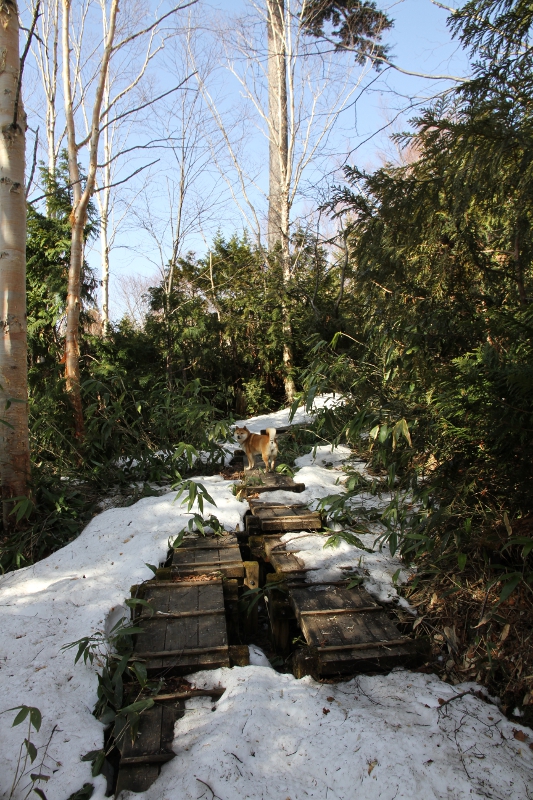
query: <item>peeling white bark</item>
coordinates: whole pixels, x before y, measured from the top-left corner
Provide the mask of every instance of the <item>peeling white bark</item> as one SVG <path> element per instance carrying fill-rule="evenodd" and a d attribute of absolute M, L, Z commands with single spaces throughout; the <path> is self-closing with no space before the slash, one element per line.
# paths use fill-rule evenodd
<path fill-rule="evenodd" d="M 27 375 L 26 264 L 25 136 L 26 120 L 20 97 L 16 113 L 15 108 L 20 69 L 18 8 L 15 0 L 0 0 L 0 301 L 1 305 L 0 352 L 0 442 L 0 471 L 5 528 L 11 527 L 14 521 L 9 515 L 12 508 L 9 498 L 27 495 L 30 470 L 28 422 Z M 12 402 L 6 410 L 6 401 Z"/>

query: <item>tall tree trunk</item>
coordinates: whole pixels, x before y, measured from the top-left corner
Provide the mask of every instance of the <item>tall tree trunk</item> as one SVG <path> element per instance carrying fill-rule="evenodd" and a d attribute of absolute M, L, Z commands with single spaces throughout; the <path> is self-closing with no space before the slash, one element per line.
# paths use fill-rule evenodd
<path fill-rule="evenodd" d="M 110 115 L 104 114 L 101 122 L 107 125 L 103 132 L 103 151 L 102 186 L 97 194 L 97 198 L 100 214 L 100 233 L 102 284 L 102 330 L 103 338 L 109 338 L 109 295 L 110 263 L 109 254 L 110 250 L 109 237 L 110 211 L 112 172 L 112 135 L 108 124 Z M 111 98 L 111 86 L 109 70 L 105 78 L 103 100 L 104 108 L 108 109 Z M 106 13 L 105 0 L 102 4 L 102 17 L 103 35 L 104 41 L 108 35 L 108 21 Z"/>
<path fill-rule="evenodd" d="M 282 312 L 284 382 L 287 399 L 290 403 L 294 399 L 295 387 L 292 372 L 293 367 L 292 332 L 286 292 L 290 278 L 289 213 L 288 114 L 285 24 L 284 0 L 267 0 L 268 76 L 269 98 L 269 199 L 267 241 L 269 250 L 273 251 L 279 244 L 282 264 L 283 285 Z"/>
<path fill-rule="evenodd" d="M 100 223 L 101 269 L 102 267 L 102 332 L 103 338 L 108 338 L 109 334 L 109 258 L 108 224 L 109 220 L 108 211 L 109 207 L 107 203 L 107 209 L 106 214 L 101 216 Z"/>
<path fill-rule="evenodd" d="M 342 232 L 342 237 L 344 253 L 341 270 L 340 278 L 339 291 L 335 302 L 334 309 L 335 316 L 338 317 L 340 305 L 343 299 L 345 283 L 346 273 L 349 263 L 348 231 L 345 228 Z"/>
<path fill-rule="evenodd" d="M 102 104 L 113 45 L 118 7 L 118 0 L 112 0 L 110 10 L 108 33 L 106 38 L 92 112 L 90 131 L 88 138 L 89 150 L 89 162 L 85 186 L 82 190 L 78 155 L 81 145 L 76 142 L 76 130 L 74 112 L 70 62 L 70 16 L 71 0 L 63 0 L 62 36 L 63 79 L 68 150 L 69 177 L 73 194 L 73 205 L 70 217 L 71 229 L 71 249 L 68 281 L 65 364 L 66 388 L 73 404 L 75 436 L 80 439 L 84 437 L 84 425 L 81 395 L 79 351 L 79 323 L 81 307 L 81 286 L 84 250 L 84 231 L 87 219 L 87 211 L 90 200 L 94 192 L 99 148 Z"/>
<path fill-rule="evenodd" d="M 48 159 L 48 168 L 51 175 L 55 175 L 56 169 L 56 128 L 57 112 L 56 103 L 57 87 L 59 28 L 59 0 L 53 0 L 48 11 L 49 23 L 51 30 L 51 53 L 46 53 L 46 63 L 42 67 L 46 98 L 46 124 Z"/>
<path fill-rule="evenodd" d="M 515 276 L 519 294 L 520 304 L 523 305 L 527 305 L 528 301 L 524 283 L 524 272 L 520 257 L 520 239 L 519 232 L 516 230 L 514 246 Z"/>
<path fill-rule="evenodd" d="M 4 529 L 8 530 L 13 524 L 11 497 L 27 496 L 30 471 L 28 418 L 27 371 L 26 265 L 25 135 L 26 121 L 20 94 L 19 77 L 20 73 L 18 8 L 15 0 L 0 0 L 0 210 L 0 288 L 1 312 L 0 377 L 0 472 L 3 508 Z M 5 408 L 7 400 L 12 402 L 9 408 Z"/>
<path fill-rule="evenodd" d="M 288 125 L 285 26 L 285 17 L 284 0 L 267 0 L 268 73 L 269 111 L 269 199 L 267 240 L 269 250 L 273 250 L 288 232 L 284 226 L 283 209 L 286 190 L 288 159 Z"/>

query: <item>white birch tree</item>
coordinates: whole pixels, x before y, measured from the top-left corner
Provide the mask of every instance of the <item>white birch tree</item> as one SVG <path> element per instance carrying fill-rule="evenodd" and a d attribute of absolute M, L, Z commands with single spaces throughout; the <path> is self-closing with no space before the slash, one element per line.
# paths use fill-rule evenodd
<path fill-rule="evenodd" d="M 128 19 L 129 29 L 118 27 L 119 0 L 99 1 L 101 12 L 104 17 L 102 38 L 94 43 L 94 32 L 91 28 L 87 34 L 88 43 L 84 38 L 91 2 L 87 0 L 78 7 L 78 17 L 75 23 L 72 17 L 72 0 L 61 0 L 61 47 L 64 111 L 68 158 L 69 179 L 72 191 L 73 205 L 71 216 L 71 246 L 66 315 L 65 370 L 66 388 L 71 398 L 74 411 L 74 427 L 77 438 L 83 438 L 84 430 L 80 381 L 79 325 L 81 306 L 81 287 L 84 247 L 84 234 L 89 204 L 96 190 L 102 134 L 120 120 L 156 102 L 153 96 L 136 106 L 122 109 L 119 105 L 140 82 L 154 53 L 149 44 L 144 62 L 137 75 L 113 93 L 111 77 L 113 64 L 124 50 L 146 36 L 150 43 L 159 25 L 177 12 L 192 5 L 195 1 L 174 7 L 144 28 L 135 30 L 133 18 Z M 83 148 L 87 148 L 86 176 L 82 178 L 79 159 Z M 80 134 L 80 114 L 86 121 L 86 135 Z M 164 96 L 182 86 L 182 82 L 160 96 Z"/>
<path fill-rule="evenodd" d="M 296 220 L 294 211 L 303 181 L 320 171 L 319 163 L 334 155 L 327 142 L 336 122 L 358 89 L 366 70 L 332 53 L 318 55 L 314 42 L 310 42 L 304 22 L 307 8 L 306 0 L 249 0 L 249 14 L 220 27 L 224 66 L 238 82 L 244 101 L 245 114 L 260 131 L 268 148 L 268 190 L 263 177 L 241 157 L 242 143 L 231 134 L 236 129 L 233 111 L 217 101 L 206 81 L 201 84 L 203 95 L 217 123 L 220 135 L 226 145 L 228 159 L 217 161 L 234 197 L 260 243 L 263 235 L 261 220 L 266 217 L 266 240 L 269 252 L 280 262 L 285 290 L 281 299 L 283 344 L 284 380 L 287 398 L 292 401 L 295 390 L 292 368 L 291 322 L 287 296 L 294 260 L 291 254 L 291 231 Z"/>
<path fill-rule="evenodd" d="M 21 96 L 21 60 L 19 56 L 19 20 L 16 0 L 0 0 L 0 274 L 1 330 L 0 353 L 0 474 L 2 494 L 4 531 L 14 525 L 12 498 L 27 496 L 30 471 L 27 383 L 26 256 L 25 140 L 26 119 Z"/>

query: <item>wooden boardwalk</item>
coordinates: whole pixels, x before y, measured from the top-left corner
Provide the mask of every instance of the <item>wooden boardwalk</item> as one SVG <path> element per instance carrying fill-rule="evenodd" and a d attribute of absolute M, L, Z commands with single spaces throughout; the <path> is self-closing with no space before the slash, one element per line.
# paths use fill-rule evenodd
<path fill-rule="evenodd" d="M 234 534 L 223 536 L 210 536 L 185 539 L 183 543 L 172 552 L 169 566 L 157 570 L 157 578 L 162 579 L 183 576 L 215 574 L 224 576 L 226 578 L 245 578 L 246 568 L 241 555 L 238 541 Z"/>
<path fill-rule="evenodd" d="M 143 606 L 143 613 L 135 620 L 143 630 L 143 634 L 138 634 L 134 650 L 134 657 L 143 662 L 150 674 L 173 671 L 183 674 L 195 670 L 229 666 L 228 638 L 226 624 L 222 578 L 209 580 L 183 581 L 151 581 L 144 585 L 144 599 L 149 603 L 152 611 Z"/>
<path fill-rule="evenodd" d="M 270 502 L 260 499 L 249 499 L 250 514 L 245 515 L 245 522 L 246 530 L 252 533 L 259 531 L 266 532 L 274 531 L 317 530 L 322 529 L 322 519 L 319 512 L 311 512 L 305 504 L 289 504 Z"/>
<path fill-rule="evenodd" d="M 153 706 L 141 714 L 138 733 L 133 742 L 128 735 L 119 745 L 121 755 L 115 796 L 119 796 L 122 791 L 142 792 L 148 789 L 158 777 L 162 765 L 173 759 L 176 755 L 172 748 L 174 737 L 174 728 L 176 721 L 184 715 L 186 700 L 196 696 L 202 696 L 214 702 L 223 694 L 223 689 L 198 690 L 174 692 L 158 695 Z"/>
<path fill-rule="evenodd" d="M 322 516 L 301 503 L 284 503 L 265 500 L 265 493 L 281 489 L 300 493 L 306 487 L 286 476 L 252 470 L 236 488 L 248 499 L 250 511 L 245 515 L 245 529 L 221 536 L 189 537 L 169 553 L 166 564 L 157 570 L 155 579 L 132 588 L 132 596 L 144 599 L 150 606 L 136 606 L 134 621 L 143 631 L 136 638 L 132 659 L 144 664 L 150 678 L 184 681 L 182 677 L 195 671 L 248 664 L 248 647 L 241 644 L 243 634 L 252 640 L 257 622 L 257 604 L 250 616 L 240 616 L 239 603 L 243 590 L 264 587 L 273 644 L 277 652 L 292 657 L 293 675 L 330 679 L 365 671 L 388 670 L 395 666 L 411 666 L 421 661 L 418 643 L 400 633 L 390 611 L 352 581 L 313 582 L 314 572 L 293 552 L 288 551 L 282 533 L 321 530 Z M 142 713 L 137 737 L 117 744 L 121 755 L 116 793 L 146 791 L 158 776 L 161 766 L 173 757 L 174 724 L 184 713 L 186 699 L 196 695 L 216 700 L 224 690 L 194 690 L 166 691 L 163 687 L 153 707 Z M 292 642 L 299 638 L 306 643 L 294 652 Z"/>
<path fill-rule="evenodd" d="M 309 674 L 319 679 L 369 671 L 388 670 L 396 666 L 413 666 L 421 661 L 420 644 L 400 633 L 389 609 L 376 601 L 366 590 L 348 579 L 318 583 L 312 579 L 316 569 L 310 568 L 293 552 L 287 549 L 279 534 L 249 535 L 248 543 L 253 556 L 267 563 L 272 571 L 267 576 L 269 613 L 274 641 L 277 648 L 284 653 L 290 652 L 291 641 L 299 632 L 307 644 L 292 655 L 293 671 L 297 678 Z M 279 507 L 272 507 L 268 530 L 288 517 L 279 516 Z M 306 529 L 302 523 L 296 530 Z"/>

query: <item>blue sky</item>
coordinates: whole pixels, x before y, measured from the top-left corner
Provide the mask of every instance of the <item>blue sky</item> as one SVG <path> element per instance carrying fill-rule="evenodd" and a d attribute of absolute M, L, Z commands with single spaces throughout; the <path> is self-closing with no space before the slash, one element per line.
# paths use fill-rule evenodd
<path fill-rule="evenodd" d="M 449 81 L 409 76 L 388 68 L 378 76 L 373 72 L 366 77 L 366 83 L 373 83 L 341 116 L 330 139 L 330 149 L 337 157 L 330 162 L 332 170 L 345 161 L 370 170 L 394 156 L 394 148 L 388 141 L 389 133 L 407 129 L 407 120 L 417 112 L 406 109 L 411 102 L 421 108 L 438 92 L 451 85 Z M 394 21 L 394 26 L 386 35 L 386 41 L 391 47 L 391 58 L 401 69 L 432 75 L 449 75 L 465 76 L 468 72 L 468 60 L 458 43 L 452 39 L 445 22 L 449 13 L 428 0 L 403 0 L 383 8 Z M 111 252 L 111 275 L 131 274 L 154 275 L 155 269 L 150 250 L 152 244 L 130 227 L 117 237 L 117 248 Z M 206 250 L 205 242 L 210 240 L 217 227 L 226 235 L 243 229 L 244 222 L 228 196 L 220 206 L 220 212 L 200 234 L 191 235 L 188 246 L 200 254 Z M 166 179 L 167 166 L 162 164 L 153 173 L 154 198 L 160 197 L 158 213 L 166 214 L 163 183 Z M 259 162 L 266 166 L 265 138 L 251 135 L 247 147 L 252 151 L 257 151 Z M 214 7 L 224 17 L 241 9 L 244 3 L 227 0 L 219 0 Z M 230 77 L 223 77 L 226 103 L 238 102 L 238 86 Z M 95 268 L 99 270 L 98 242 L 88 257 Z M 115 297 L 111 310 L 114 317 L 120 316 L 124 305 Z M 205 193 L 213 192 L 213 178 L 206 178 L 204 185 Z M 259 182 L 266 186 L 266 168 L 259 176 Z M 295 210 L 305 209 L 306 200 L 302 200 Z M 309 184 L 314 181 L 310 172 Z"/>

